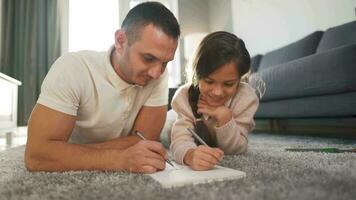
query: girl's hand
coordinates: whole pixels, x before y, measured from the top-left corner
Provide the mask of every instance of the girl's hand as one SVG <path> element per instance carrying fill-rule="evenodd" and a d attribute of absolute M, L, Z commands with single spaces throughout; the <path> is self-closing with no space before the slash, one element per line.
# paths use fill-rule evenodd
<path fill-rule="evenodd" d="M 213 169 L 212 168 L 218 163 L 219 163 L 222 158 L 224 154 L 224 153 L 221 149 L 217 148 L 213 148 L 203 145 L 201 145 L 197 147 L 198 148 L 188 150 L 184 158 L 184 163 L 191 167 L 194 170 L 200 171 Z"/>
<path fill-rule="evenodd" d="M 203 99 L 199 99 L 197 112 L 202 114 L 206 114 L 207 115 L 214 118 L 217 121 L 218 125 L 218 126 L 222 126 L 229 122 L 232 118 L 232 114 L 231 110 L 224 105 L 222 105 L 217 107 L 211 106 Z"/>

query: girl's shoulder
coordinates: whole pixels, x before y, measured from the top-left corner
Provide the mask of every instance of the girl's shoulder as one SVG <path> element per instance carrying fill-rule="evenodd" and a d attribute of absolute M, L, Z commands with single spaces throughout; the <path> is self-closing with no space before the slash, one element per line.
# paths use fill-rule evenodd
<path fill-rule="evenodd" d="M 243 82 L 241 82 L 237 91 L 238 94 L 242 94 L 250 96 L 252 98 L 258 98 L 256 94 L 255 93 L 254 89 L 247 83 Z"/>
<path fill-rule="evenodd" d="M 249 84 L 241 82 L 240 84 L 236 94 L 233 98 L 233 100 L 231 103 L 231 107 L 234 111 L 234 108 L 238 107 L 241 108 L 245 108 L 249 106 L 258 105 L 259 100 L 254 90 Z"/>
<path fill-rule="evenodd" d="M 189 103 L 189 97 L 188 92 L 189 88 L 191 85 L 192 84 L 188 83 L 178 88 L 173 97 L 172 100 L 171 106 L 174 111 L 179 115 L 183 115 L 191 119 L 194 119 L 194 116 Z"/>
<path fill-rule="evenodd" d="M 178 88 L 174 95 L 172 99 L 172 101 L 178 101 L 187 100 L 188 102 L 188 91 L 191 85 L 191 83 L 187 83 L 183 85 Z"/>

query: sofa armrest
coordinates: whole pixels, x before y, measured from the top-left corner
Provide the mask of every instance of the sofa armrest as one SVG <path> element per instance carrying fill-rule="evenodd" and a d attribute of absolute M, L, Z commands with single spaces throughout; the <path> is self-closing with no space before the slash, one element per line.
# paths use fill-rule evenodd
<path fill-rule="evenodd" d="M 319 54 L 315 54 L 272 67 L 257 72 L 266 83 L 266 92 L 261 101 L 266 101 L 286 99 L 320 95 L 342 93 L 347 92 L 356 91 L 356 44 L 352 44 L 327 51 Z"/>

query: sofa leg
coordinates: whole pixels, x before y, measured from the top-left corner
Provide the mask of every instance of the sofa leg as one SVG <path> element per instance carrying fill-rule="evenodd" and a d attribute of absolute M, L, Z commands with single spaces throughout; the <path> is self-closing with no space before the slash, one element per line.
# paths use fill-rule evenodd
<path fill-rule="evenodd" d="M 287 120 L 285 119 L 270 119 L 269 122 L 269 129 L 271 132 L 278 133 L 282 133 L 286 131 L 287 129 Z"/>
<path fill-rule="evenodd" d="M 283 133 L 285 133 L 287 130 L 287 125 L 288 127 L 287 120 L 285 119 L 279 119 L 277 124 L 278 128 L 278 132 Z"/>
<path fill-rule="evenodd" d="M 269 119 L 271 120 L 268 120 L 269 128 L 268 126 L 269 130 L 267 131 L 272 132 L 274 131 L 273 124 L 273 119 Z"/>
<path fill-rule="evenodd" d="M 270 119 L 269 122 L 269 127 L 270 131 L 276 133 L 274 132 L 278 132 L 278 123 L 276 119 Z"/>

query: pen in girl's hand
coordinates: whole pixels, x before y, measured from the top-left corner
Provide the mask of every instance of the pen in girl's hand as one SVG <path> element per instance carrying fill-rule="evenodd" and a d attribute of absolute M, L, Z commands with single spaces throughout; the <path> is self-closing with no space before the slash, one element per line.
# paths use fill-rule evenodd
<path fill-rule="evenodd" d="M 208 146 L 206 143 L 207 142 L 203 142 L 205 141 L 199 137 L 197 133 L 195 133 L 195 131 L 190 128 L 187 128 L 188 131 L 202 144 Z"/>

